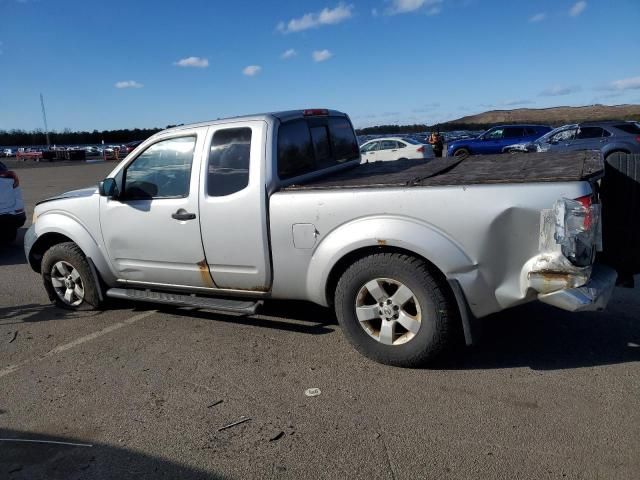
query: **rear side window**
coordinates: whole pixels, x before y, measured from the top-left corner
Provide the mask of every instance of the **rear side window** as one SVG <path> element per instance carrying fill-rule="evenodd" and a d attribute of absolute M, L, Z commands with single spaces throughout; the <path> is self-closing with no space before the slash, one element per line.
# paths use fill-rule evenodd
<path fill-rule="evenodd" d="M 615 128 L 623 131 L 630 134 L 636 134 L 636 135 L 640 134 L 640 125 L 633 123 L 629 122 L 629 123 L 615 125 Z"/>
<path fill-rule="evenodd" d="M 331 149 L 329 143 L 329 137 L 327 127 L 323 126 L 319 126 L 310 128 L 312 138 L 313 146 L 316 162 L 321 166 L 330 166 L 331 162 Z"/>
<path fill-rule="evenodd" d="M 504 129 L 504 133 L 503 138 L 519 138 L 523 136 L 524 136 L 524 129 L 521 127 L 507 127 Z"/>
<path fill-rule="evenodd" d="M 583 139 L 602 138 L 604 130 L 600 127 L 580 127 L 576 136 L 576 139 Z"/>
<path fill-rule="evenodd" d="M 395 141 L 382 141 L 381 143 L 380 150 L 387 150 L 396 149 L 397 147 L 397 142 Z"/>
<path fill-rule="evenodd" d="M 208 163 L 207 194 L 213 197 L 225 196 L 242 190 L 248 186 L 249 178 L 251 141 L 252 132 L 249 127 L 217 130 L 214 134 L 211 143 Z"/>
<path fill-rule="evenodd" d="M 336 162 L 340 163 L 357 158 L 359 154 L 358 144 L 351 125 L 349 121 L 345 118 L 334 118 L 329 118 L 329 130 L 330 132 L 334 158 Z"/>
<path fill-rule="evenodd" d="M 280 125 L 278 136 L 278 174 L 281 179 L 285 179 L 336 165 L 359 157 L 359 150 L 356 138 L 348 119 L 334 117 L 332 118 L 317 118 L 296 120 Z"/>
<path fill-rule="evenodd" d="M 311 171 L 314 167 L 314 155 L 309 128 L 305 120 L 299 120 L 281 125 L 279 129 L 278 142 L 278 175 L 282 178 L 288 178 Z"/>

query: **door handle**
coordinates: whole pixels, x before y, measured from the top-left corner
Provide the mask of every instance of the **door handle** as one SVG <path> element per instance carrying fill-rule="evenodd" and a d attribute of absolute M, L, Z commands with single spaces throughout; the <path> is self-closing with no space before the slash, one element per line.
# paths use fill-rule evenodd
<path fill-rule="evenodd" d="M 171 215 L 172 218 L 178 220 L 183 221 L 188 220 L 192 220 L 196 218 L 196 214 L 194 213 L 190 213 L 183 209 L 179 209 L 179 210 Z"/>

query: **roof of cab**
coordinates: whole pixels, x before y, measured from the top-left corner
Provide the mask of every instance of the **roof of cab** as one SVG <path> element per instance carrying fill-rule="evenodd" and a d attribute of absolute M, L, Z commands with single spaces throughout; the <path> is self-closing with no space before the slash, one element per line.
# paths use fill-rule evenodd
<path fill-rule="evenodd" d="M 164 133 L 186 129 L 209 126 L 242 121 L 261 120 L 267 121 L 276 119 L 283 122 L 300 118 L 304 118 L 306 109 L 294 110 L 256 114 L 223 118 L 207 121 L 181 125 L 166 129 L 157 133 Z M 340 116 L 347 117 L 345 113 L 336 110 L 326 109 L 320 109 L 329 113 L 328 116 Z M 308 109 L 311 110 L 319 110 L 317 109 Z"/>

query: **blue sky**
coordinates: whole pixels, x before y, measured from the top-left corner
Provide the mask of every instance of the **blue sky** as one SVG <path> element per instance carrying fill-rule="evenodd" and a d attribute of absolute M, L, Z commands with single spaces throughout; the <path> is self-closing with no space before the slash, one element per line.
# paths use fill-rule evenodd
<path fill-rule="evenodd" d="M 273 0 L 265 1 L 167 0 L 163 2 L 144 0 L 0 0 L 0 129 L 42 129 L 39 94 L 44 93 L 50 129 L 103 129 L 162 126 L 257 112 L 309 107 L 331 107 L 350 113 L 356 127 L 387 123 L 435 123 L 490 109 L 566 105 L 640 103 L 640 0 L 500 0 Z"/>

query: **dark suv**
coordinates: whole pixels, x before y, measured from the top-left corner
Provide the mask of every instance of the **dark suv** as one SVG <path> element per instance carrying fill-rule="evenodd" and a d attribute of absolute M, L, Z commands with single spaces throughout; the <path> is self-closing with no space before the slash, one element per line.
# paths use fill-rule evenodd
<path fill-rule="evenodd" d="M 453 156 L 475 154 L 495 154 L 502 153 L 506 147 L 511 145 L 532 142 L 551 130 L 550 127 L 542 125 L 507 125 L 493 127 L 476 138 L 468 138 L 455 141 L 448 144 L 447 151 L 447 156 Z"/>
<path fill-rule="evenodd" d="M 519 151 L 557 151 L 600 150 L 605 158 L 614 153 L 640 153 L 640 123 L 628 121 L 607 121 L 605 122 L 588 122 L 560 127 L 535 141 L 523 146 Z"/>

